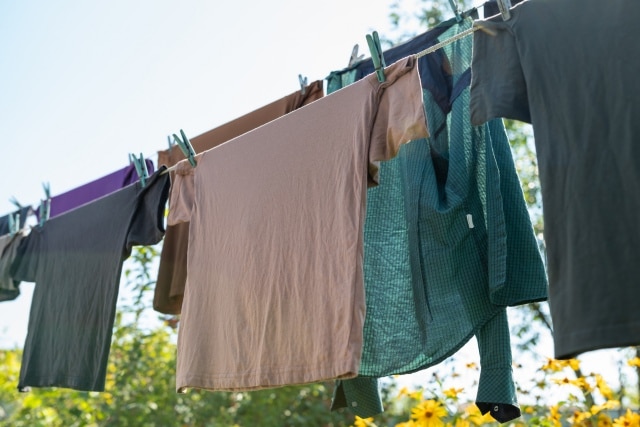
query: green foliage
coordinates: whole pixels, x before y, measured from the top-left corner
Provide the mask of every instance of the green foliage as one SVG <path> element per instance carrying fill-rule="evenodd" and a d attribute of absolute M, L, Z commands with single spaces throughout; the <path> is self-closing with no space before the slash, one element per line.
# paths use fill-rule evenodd
<path fill-rule="evenodd" d="M 161 317 L 162 322 L 149 318 L 153 286 L 154 264 L 159 254 L 156 247 L 136 247 L 124 270 L 124 281 L 132 296 L 129 301 L 119 305 L 116 317 L 107 373 L 105 392 L 83 392 L 65 389 L 35 388 L 29 393 L 17 393 L 21 350 L 0 350 L 0 426 L 22 427 L 43 426 L 49 427 L 102 426 L 291 426 L 328 426 L 343 427 L 351 424 L 353 416 L 344 411 L 330 412 L 329 407 L 333 384 L 316 384 L 243 393 L 229 393 L 192 390 L 185 394 L 177 394 L 175 384 L 176 348 L 176 318 Z"/>

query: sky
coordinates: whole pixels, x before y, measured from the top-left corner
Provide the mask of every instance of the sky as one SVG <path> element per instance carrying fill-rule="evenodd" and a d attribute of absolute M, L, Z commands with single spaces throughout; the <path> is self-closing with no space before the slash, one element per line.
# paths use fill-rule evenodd
<path fill-rule="evenodd" d="M 365 35 L 376 29 L 382 37 L 393 38 L 389 17 L 392 0 L 325 0 L 321 2 L 282 0 L 260 2 L 222 1 L 115 0 L 107 2 L 25 0 L 21 1 L 0 0 L 0 119 L 3 177 L 0 187 L 0 217 L 16 208 L 9 200 L 13 197 L 22 204 L 36 206 L 44 195 L 42 183 L 49 183 L 53 196 L 127 166 L 129 153 L 142 154 L 155 161 L 155 152 L 167 148 L 167 136 L 183 128 L 188 137 L 193 137 L 300 89 L 298 74 L 312 81 L 325 78 L 331 71 L 346 67 L 354 44 L 359 44 L 361 52 L 369 56 Z M 23 283 L 21 296 L 15 301 L 0 303 L 0 347 L 22 347 L 26 333 L 33 284 Z M 415 0 L 398 0 L 402 10 L 409 15 L 417 10 Z M 548 341 L 540 351 L 551 357 L 552 350 Z M 421 32 L 427 29 L 404 27 L 403 31 Z"/>
<path fill-rule="evenodd" d="M 6 154 L 2 163 L 4 179 L 0 185 L 0 217 L 16 209 L 10 201 L 13 197 L 22 204 L 36 206 L 44 196 L 43 183 L 49 183 L 52 196 L 67 191 L 126 166 L 130 153 L 142 154 L 156 161 L 156 151 L 167 148 L 167 136 L 183 129 L 188 137 L 196 136 L 300 89 L 299 74 L 311 81 L 323 79 L 332 71 L 346 67 L 354 45 L 359 43 L 361 52 L 369 56 L 365 36 L 375 29 L 382 34 L 389 28 L 390 0 L 330 0 L 319 3 L 288 0 L 242 2 L 149 0 L 93 2 L 67 0 L 56 2 L 30 0 L 17 2 L 0 0 L 0 144 Z M 0 304 L 0 345 L 22 345 L 25 336 L 32 285 L 22 284 L 23 293 L 16 302 Z"/>

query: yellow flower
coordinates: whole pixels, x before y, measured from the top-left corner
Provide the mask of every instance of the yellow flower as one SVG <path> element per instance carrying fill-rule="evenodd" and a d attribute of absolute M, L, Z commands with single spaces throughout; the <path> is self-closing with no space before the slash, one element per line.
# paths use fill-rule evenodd
<path fill-rule="evenodd" d="M 547 358 L 547 362 L 543 365 L 541 369 L 544 370 L 557 372 L 562 370 L 564 367 L 561 361 L 555 359 L 549 358 Z"/>
<path fill-rule="evenodd" d="M 583 422 L 589 420 L 592 414 L 588 411 L 584 412 L 580 411 L 575 411 L 572 418 L 572 425 L 576 426 L 580 426 L 586 424 Z"/>
<path fill-rule="evenodd" d="M 598 416 L 597 423 L 597 427 L 611 427 L 613 426 L 611 418 L 608 415 L 604 414 L 599 414 Z"/>
<path fill-rule="evenodd" d="M 468 416 L 468 420 L 475 425 L 480 426 L 485 424 L 494 422 L 495 421 L 488 411 L 485 415 L 482 415 L 480 411 L 476 405 L 472 404 L 467 407 L 465 411 L 467 412 Z"/>
<path fill-rule="evenodd" d="M 584 377 L 580 377 L 573 380 L 570 380 L 570 383 L 575 386 L 576 386 L 582 390 L 589 392 L 593 390 L 593 386 L 587 382 L 585 378 Z"/>
<path fill-rule="evenodd" d="M 640 357 L 635 357 L 631 359 L 626 363 L 630 366 L 635 367 L 640 367 Z"/>
<path fill-rule="evenodd" d="M 558 405 L 554 405 L 550 407 L 550 416 L 552 423 L 553 421 L 554 426 L 561 426 L 561 415 L 559 411 L 559 407 Z"/>
<path fill-rule="evenodd" d="M 471 425 L 469 421 L 462 419 L 461 420 L 460 418 L 456 420 L 455 424 L 452 424 L 452 427 L 471 427 Z"/>
<path fill-rule="evenodd" d="M 570 359 L 566 361 L 566 362 L 569 367 L 575 371 L 579 369 L 580 367 L 580 363 L 578 359 Z"/>
<path fill-rule="evenodd" d="M 398 392 L 398 397 L 401 397 L 405 395 L 409 395 L 409 391 L 407 387 L 402 387 Z"/>
<path fill-rule="evenodd" d="M 640 414 L 631 412 L 629 408 L 626 413 L 626 414 L 614 420 L 613 427 L 640 427 Z"/>
<path fill-rule="evenodd" d="M 476 370 L 478 369 L 478 365 L 474 362 L 471 362 L 466 364 L 466 367 L 470 369 L 474 369 Z"/>
<path fill-rule="evenodd" d="M 563 377 L 565 378 L 554 378 L 551 380 L 557 384 L 563 385 L 567 384 L 571 384 L 571 382 L 572 380 L 567 377 Z"/>
<path fill-rule="evenodd" d="M 596 374 L 595 376 L 596 382 L 596 386 L 604 398 L 608 399 L 612 399 L 614 394 L 612 390 L 604 379 L 601 374 Z"/>
<path fill-rule="evenodd" d="M 356 415 L 353 427 L 375 427 L 375 425 L 373 422 L 373 417 L 364 419 Z"/>
<path fill-rule="evenodd" d="M 457 397 L 459 393 L 463 391 L 463 388 L 457 388 L 459 389 L 454 388 L 450 388 L 446 390 L 443 390 L 444 395 L 447 397 L 451 398 L 455 398 Z"/>
<path fill-rule="evenodd" d="M 415 391 L 410 393 L 409 396 L 412 399 L 420 401 L 423 399 L 423 394 L 422 390 L 417 390 Z"/>
<path fill-rule="evenodd" d="M 562 370 L 567 367 L 569 367 L 574 371 L 579 369 L 580 363 L 578 359 L 560 360 L 549 358 L 547 358 L 547 362 L 542 366 L 542 370 L 546 370 L 551 371 L 558 372 Z"/>
<path fill-rule="evenodd" d="M 443 407 L 441 403 L 434 400 L 427 400 L 414 407 L 411 411 L 411 419 L 421 426 L 426 427 L 443 427 L 444 423 L 441 419 L 447 415 L 447 410 Z"/>
<path fill-rule="evenodd" d="M 606 410 L 610 410 L 619 408 L 620 404 L 621 403 L 617 400 L 609 400 L 607 401 L 601 405 L 593 405 L 590 410 L 592 414 L 596 415 L 597 414 L 602 411 Z"/>

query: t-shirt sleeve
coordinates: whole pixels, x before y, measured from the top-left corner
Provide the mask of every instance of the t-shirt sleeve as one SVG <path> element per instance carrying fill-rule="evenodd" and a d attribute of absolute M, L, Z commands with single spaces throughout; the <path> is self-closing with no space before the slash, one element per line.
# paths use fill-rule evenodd
<path fill-rule="evenodd" d="M 195 198 L 195 170 L 188 162 L 184 161 L 176 165 L 176 169 L 172 175 L 172 181 L 169 199 L 169 206 L 168 225 L 172 226 L 181 223 L 190 222 L 191 214 Z M 197 155 L 196 160 L 198 161 L 203 157 Z"/>
<path fill-rule="evenodd" d="M 491 119 L 500 117 L 518 120 L 531 123 L 526 81 L 524 75 L 516 38 L 507 22 L 482 21 L 476 25 L 484 26 L 488 31 L 479 30 L 474 32 L 472 65 L 471 70 L 470 105 L 471 121 L 472 125 L 480 125 Z M 493 19 L 501 19 L 501 16 Z"/>
<path fill-rule="evenodd" d="M 167 168 L 161 167 L 149 180 L 146 186 L 138 195 L 138 199 L 137 204 L 127 238 L 127 248 L 129 251 L 133 245 L 152 245 L 157 243 L 162 239 L 165 230 L 164 223 L 164 211 L 168 196 L 170 182 L 168 173 L 161 173 Z"/>
<path fill-rule="evenodd" d="M 401 145 L 410 141 L 428 137 L 427 120 L 425 115 L 420 77 L 417 66 L 417 60 L 413 57 L 404 58 L 404 69 L 394 66 L 392 70 L 385 69 L 386 82 L 380 85 L 378 89 L 378 107 L 372 125 L 369 153 L 369 186 L 378 184 L 378 178 L 379 162 L 389 160 L 396 156 Z"/>
<path fill-rule="evenodd" d="M 13 260 L 10 267 L 10 275 L 14 281 L 19 282 L 23 281 L 28 282 L 35 282 L 39 256 L 40 230 L 34 230 L 20 241 Z"/>

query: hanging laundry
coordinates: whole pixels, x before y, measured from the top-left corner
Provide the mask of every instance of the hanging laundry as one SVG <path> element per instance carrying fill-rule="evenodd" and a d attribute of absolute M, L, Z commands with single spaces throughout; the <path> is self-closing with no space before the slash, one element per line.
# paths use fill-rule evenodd
<path fill-rule="evenodd" d="M 51 197 L 50 213 L 49 218 L 57 216 L 125 187 L 135 182 L 139 179 L 134 164 L 130 165 L 83 185 L 61 194 Z M 153 174 L 154 166 L 151 160 L 147 159 L 145 160 L 149 174 Z M 39 211 L 35 210 L 35 215 L 39 219 Z"/>
<path fill-rule="evenodd" d="M 11 213 L 4 216 L 0 217 L 0 236 L 10 233 L 9 224 L 9 216 L 19 214 L 19 229 L 22 229 L 24 226 L 27 218 L 32 212 L 32 206 L 25 206 Z"/>
<path fill-rule="evenodd" d="M 176 389 L 249 390 L 356 376 L 360 362 L 364 313 L 364 296 L 362 272 L 362 235 L 367 185 L 377 183 L 379 162 L 394 157 L 400 145 L 410 140 L 428 136 L 416 63 L 410 56 L 385 69 L 386 81 L 380 84 L 374 75 L 201 154 L 195 170 L 185 161 L 178 164 L 170 198 L 169 224 L 190 220 L 188 272 L 178 338 Z"/>
<path fill-rule="evenodd" d="M 25 235 L 22 230 L 13 235 L 7 234 L 0 236 L 0 302 L 5 301 L 10 301 L 16 299 L 20 293 L 19 286 L 20 282 L 11 277 L 10 272 L 11 265 L 15 257 L 17 248 Z"/>
<path fill-rule="evenodd" d="M 187 272 L 187 258 L 189 227 L 189 222 L 167 226 L 160 258 L 159 270 L 155 289 L 153 306 L 156 311 L 167 314 L 180 314 L 182 303 Z M 297 91 L 265 106 L 194 138 L 190 140 L 196 153 L 200 153 L 278 118 L 296 109 L 315 101 L 323 96 L 323 81 L 314 81 L 306 87 L 304 93 Z M 182 152 L 176 146 L 170 149 L 158 152 L 158 164 L 170 166 L 185 158 Z"/>
<path fill-rule="evenodd" d="M 161 240 L 164 230 L 163 215 L 169 188 L 169 174 L 156 173 L 149 178 L 144 189 L 138 182 L 45 222 L 43 226 L 33 228 L 28 236 L 23 239 L 12 267 L 12 276 L 15 280 L 36 282 L 31 307 L 26 341 L 24 347 L 18 389 L 24 391 L 30 387 L 63 387 L 88 391 L 103 391 L 123 260 L 129 256 L 133 245 L 152 245 Z"/>
<path fill-rule="evenodd" d="M 504 422 L 520 416 L 512 375 L 509 330 L 505 307 L 547 299 L 546 276 L 502 121 L 495 120 L 481 127 L 471 127 L 468 107 L 472 38 L 465 37 L 419 60 L 424 100 L 431 136 L 402 147 L 397 157 L 380 166 L 381 185 L 369 190 L 364 235 L 364 265 L 366 304 L 363 352 L 359 375 L 377 377 L 414 372 L 437 364 L 456 352 L 475 334 L 478 341 L 482 365 L 476 403 L 483 413 L 489 412 L 498 421 Z M 458 24 L 455 19 L 383 53 L 388 60 L 416 53 L 467 30 L 472 24 L 468 19 Z M 376 407 L 366 407 L 362 402 L 376 402 L 377 386 L 373 381 L 352 385 L 349 379 L 337 383 L 333 408 L 355 405 L 360 416 L 374 415 Z M 350 80 L 374 71 L 370 60 L 358 64 L 355 69 L 332 73 L 327 87 L 336 89 Z"/>
<path fill-rule="evenodd" d="M 594 349 L 640 345 L 640 287 L 637 282 L 640 272 L 637 253 L 640 230 L 637 214 L 640 210 L 640 102 L 640 60 L 637 54 L 637 42 L 640 32 L 636 19 L 640 14 L 640 2 L 615 0 L 604 3 L 593 0 L 569 0 L 563 1 L 529 0 L 513 8 L 511 20 L 503 21 L 499 16 L 480 23 L 496 33 L 493 37 L 480 31 L 475 31 L 471 101 L 472 123 L 479 124 L 494 117 L 505 117 L 532 123 L 539 166 L 550 291 L 549 297 L 556 358 L 566 359 Z"/>

